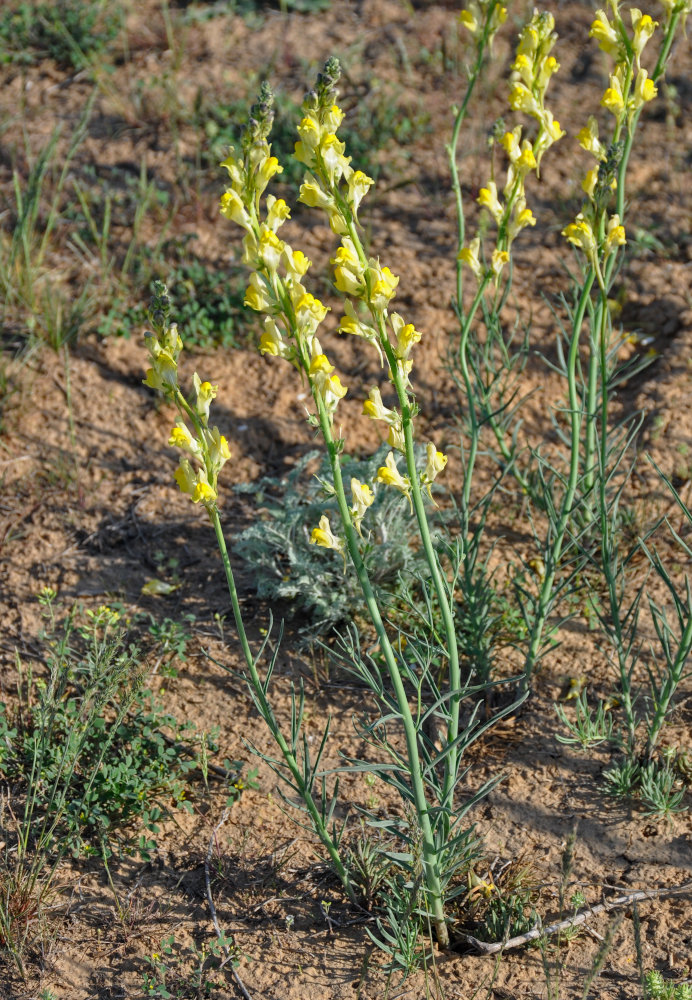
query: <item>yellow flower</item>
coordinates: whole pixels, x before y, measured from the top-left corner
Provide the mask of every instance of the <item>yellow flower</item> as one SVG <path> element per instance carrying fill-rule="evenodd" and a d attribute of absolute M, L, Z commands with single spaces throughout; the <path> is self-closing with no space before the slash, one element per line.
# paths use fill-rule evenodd
<path fill-rule="evenodd" d="M 299 299 L 295 304 L 296 318 L 298 323 L 308 325 L 321 323 L 329 310 L 322 302 L 310 293 L 303 293 Z"/>
<path fill-rule="evenodd" d="M 201 451 L 200 446 L 197 440 L 193 438 L 188 428 L 184 423 L 182 418 L 178 418 L 169 438 L 169 445 L 173 447 L 177 447 L 194 455 L 199 456 Z"/>
<path fill-rule="evenodd" d="M 482 267 L 479 259 L 480 237 L 475 237 L 468 246 L 463 248 L 458 254 L 458 258 L 470 268 L 477 279 L 480 280 L 482 276 Z"/>
<path fill-rule="evenodd" d="M 369 506 L 374 502 L 374 494 L 369 485 L 361 483 L 357 478 L 351 478 L 351 489 L 353 505 L 350 509 L 356 530 L 361 534 L 361 523 Z"/>
<path fill-rule="evenodd" d="M 599 160 L 604 159 L 606 154 L 605 148 L 598 138 L 598 123 L 594 117 L 590 116 L 587 123 L 577 134 L 577 140 L 581 146 Z"/>
<path fill-rule="evenodd" d="M 393 452 L 389 452 L 384 465 L 378 469 L 376 480 L 385 484 L 392 486 L 401 492 L 405 496 L 410 498 L 411 485 L 408 476 L 402 476 L 399 472 L 394 457 Z"/>
<path fill-rule="evenodd" d="M 477 18 L 472 11 L 468 9 L 463 9 L 459 15 L 459 20 L 468 31 L 473 34 L 477 32 L 479 25 Z"/>
<path fill-rule="evenodd" d="M 609 21 L 606 13 L 602 10 L 596 10 L 596 17 L 591 26 L 589 36 L 596 39 L 601 50 L 618 58 L 620 51 L 621 42 L 617 31 Z"/>
<path fill-rule="evenodd" d="M 413 345 L 419 343 L 421 339 L 421 333 L 415 329 L 413 324 L 406 324 L 403 318 L 397 313 L 391 313 L 391 324 L 397 341 L 395 351 L 396 357 L 401 360 L 407 359 Z"/>
<path fill-rule="evenodd" d="M 221 214 L 245 228 L 250 231 L 252 225 L 250 217 L 243 204 L 242 199 L 239 193 L 231 189 L 227 189 L 222 196 L 220 200 L 220 208 Z"/>
<path fill-rule="evenodd" d="M 596 248 L 596 243 L 593 231 L 591 226 L 582 213 L 578 213 L 574 223 L 570 224 L 562 231 L 562 235 L 571 243 L 581 249 L 591 257 L 595 254 Z"/>
<path fill-rule="evenodd" d="M 267 211 L 266 224 L 269 229 L 276 231 L 286 220 L 290 218 L 290 210 L 285 200 L 277 198 L 270 194 L 266 198 Z"/>
<path fill-rule="evenodd" d="M 310 541 L 311 543 L 343 553 L 345 548 L 344 540 L 334 535 L 331 529 L 329 519 L 327 515 L 322 515 L 319 522 L 319 526 L 312 530 Z"/>
<path fill-rule="evenodd" d="M 348 181 L 348 203 L 354 215 L 356 215 L 361 201 L 368 191 L 370 187 L 374 184 L 374 180 L 358 169 L 351 176 Z"/>
<path fill-rule="evenodd" d="M 502 216 L 503 208 L 498 198 L 496 184 L 491 180 L 486 188 L 481 188 L 477 200 L 480 205 L 487 208 L 497 223 L 500 223 Z"/>
<path fill-rule="evenodd" d="M 434 442 L 428 442 L 426 446 L 426 465 L 424 470 L 421 474 L 421 484 L 427 488 L 430 497 L 432 500 L 431 486 L 437 476 L 446 466 L 448 459 L 442 452 L 437 450 Z"/>
<path fill-rule="evenodd" d="M 642 107 L 644 103 L 652 100 L 656 97 L 658 92 L 653 80 L 649 79 L 646 69 L 640 69 L 635 82 L 632 104 L 633 109 L 637 110 Z"/>
<path fill-rule="evenodd" d="M 640 64 L 640 59 L 642 51 L 658 25 L 658 22 L 653 20 L 647 13 L 643 15 L 641 11 L 636 8 L 631 8 L 630 13 L 634 34 L 632 45 L 636 58 L 638 67 Z"/>
<path fill-rule="evenodd" d="M 195 409 L 205 425 L 208 419 L 211 400 L 216 397 L 218 390 L 218 386 L 212 386 L 208 381 L 202 382 L 196 372 L 193 375 L 193 383 L 196 395 Z"/>
<path fill-rule="evenodd" d="M 619 214 L 615 214 L 610 218 L 607 229 L 605 248 L 607 254 L 611 253 L 618 246 L 626 245 L 626 235 L 624 226 L 620 222 Z"/>
<path fill-rule="evenodd" d="M 271 300 L 267 293 L 267 287 L 263 279 L 254 271 L 250 277 L 250 281 L 245 293 L 244 304 L 255 311 L 261 312 L 267 310 L 272 305 Z"/>
<path fill-rule="evenodd" d="M 265 328 L 260 340 L 259 347 L 260 353 L 283 358 L 287 360 L 292 360 L 295 354 L 294 349 L 286 343 L 279 328 L 276 323 L 270 316 L 265 319 Z"/>
<path fill-rule="evenodd" d="M 516 111 L 522 111 L 525 113 L 533 115 L 540 113 L 540 106 L 530 90 L 522 82 L 514 82 L 509 97 L 509 103 L 511 108 Z"/>
<path fill-rule="evenodd" d="M 291 279 L 299 281 L 311 266 L 311 262 L 307 256 L 300 250 L 293 250 L 288 244 L 284 244 L 284 248 L 282 256 L 282 261 Z"/>
<path fill-rule="evenodd" d="M 587 172 L 581 184 L 582 188 L 589 198 L 593 201 L 593 196 L 598 177 L 599 169 L 598 167 L 594 167 Z"/>
<path fill-rule="evenodd" d="M 500 274 L 503 268 L 509 261 L 509 253 L 505 250 L 496 249 L 492 255 L 491 269 L 497 278 Z"/>
<path fill-rule="evenodd" d="M 601 101 L 601 105 L 606 108 L 617 118 L 621 115 L 624 109 L 624 102 L 621 83 L 618 75 L 612 74 L 610 77 L 609 86 L 606 90 Z"/>
<path fill-rule="evenodd" d="M 367 274 L 368 278 L 369 300 L 375 310 L 384 310 L 394 296 L 399 282 L 399 277 L 392 274 L 388 267 L 380 267 L 379 263 L 371 260 Z"/>
<path fill-rule="evenodd" d="M 259 242 L 258 253 L 263 265 L 270 273 L 275 274 L 278 267 L 285 244 L 277 236 L 274 231 L 262 225 Z"/>
<path fill-rule="evenodd" d="M 213 488 L 204 480 L 200 478 L 192 493 L 193 502 L 197 503 L 201 502 L 208 507 L 214 504 L 217 498 L 217 494 Z"/>

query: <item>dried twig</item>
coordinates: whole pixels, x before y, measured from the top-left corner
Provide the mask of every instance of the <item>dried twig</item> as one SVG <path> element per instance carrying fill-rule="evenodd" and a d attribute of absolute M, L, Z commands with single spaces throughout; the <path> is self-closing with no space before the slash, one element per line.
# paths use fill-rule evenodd
<path fill-rule="evenodd" d="M 218 919 L 211 889 L 210 864 L 218 832 L 228 819 L 231 810 L 226 808 L 218 824 L 214 827 L 210 839 L 204 866 L 205 874 L 206 894 L 211 917 L 217 937 L 226 957 L 222 967 L 229 965 L 231 974 L 243 997 L 248 1000 L 252 999 L 233 964 L 233 954 L 225 943 L 226 937 L 222 931 Z"/>
<path fill-rule="evenodd" d="M 505 941 L 483 942 L 469 934 L 457 933 L 456 937 L 459 942 L 469 945 L 482 955 L 492 955 L 522 946 L 533 941 L 553 935 L 580 925 L 592 917 L 637 902 L 692 891 L 692 879 L 676 887 L 636 891 L 596 905 L 586 907 L 571 917 L 546 926 L 536 926 L 526 933 Z"/>

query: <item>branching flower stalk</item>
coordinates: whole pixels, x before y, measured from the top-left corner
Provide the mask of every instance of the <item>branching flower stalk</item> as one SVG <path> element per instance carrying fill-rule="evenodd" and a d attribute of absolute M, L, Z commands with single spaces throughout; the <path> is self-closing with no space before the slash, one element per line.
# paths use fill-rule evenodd
<path fill-rule="evenodd" d="M 559 65 L 551 51 L 557 38 L 553 14 L 536 12 L 520 34 L 510 84 L 509 102 L 512 109 L 530 115 L 538 125 L 534 142 L 522 137 L 521 124 L 507 132 L 501 124 L 492 140 L 503 147 L 509 162 L 505 184 L 500 197 L 494 177 L 480 192 L 477 202 L 489 212 L 497 227 L 496 247 L 489 255 L 481 245 L 481 237 L 477 236 L 464 246 L 465 224 L 456 157 L 458 115 L 449 151 L 456 202 L 460 245 L 457 256 L 457 288 L 455 308 L 460 324 L 458 361 L 467 398 L 470 438 L 463 491 L 463 504 L 468 509 L 474 468 L 479 442 L 480 417 L 491 426 L 502 460 L 509 466 L 514 466 L 513 443 L 508 443 L 505 429 L 474 384 L 469 363 L 469 337 L 479 308 L 490 288 L 494 286 L 495 298 L 490 310 L 497 309 L 498 288 L 503 270 L 510 262 L 512 243 L 524 228 L 536 225 L 536 220 L 526 201 L 525 183 L 529 173 L 539 174 L 541 160 L 546 151 L 566 134 L 545 104 L 546 90 Z M 464 313 L 463 302 L 462 264 L 469 267 L 477 282 L 476 293 L 468 310 Z M 484 32 L 478 46 L 497 29 L 498 9 L 492 1 L 482 4 Z M 523 489 L 528 487 L 521 470 L 514 467 L 513 471 Z M 480 53 L 475 66 L 480 66 Z"/>
<path fill-rule="evenodd" d="M 203 505 L 213 526 L 223 564 L 237 631 L 248 673 L 248 683 L 254 702 L 278 747 L 288 774 L 282 771 L 280 762 L 265 757 L 280 778 L 301 796 L 315 831 L 325 847 L 350 899 L 355 902 L 356 896 L 338 850 L 338 838 L 328 832 L 329 815 L 316 803 L 313 791 L 319 757 L 312 768 L 304 747 L 302 767 L 298 757 L 297 738 L 299 726 L 294 728 L 290 745 L 281 731 L 268 698 L 271 667 L 263 681 L 257 667 L 263 647 L 257 657 L 253 655 L 245 628 L 218 507 L 218 475 L 230 455 L 228 443 L 217 427 L 209 427 L 210 405 L 219 388 L 193 375 L 193 395 L 187 399 L 179 386 L 178 359 L 184 345 L 175 324 L 169 322 L 170 302 L 165 285 L 157 281 L 150 309 L 150 320 L 154 331 L 145 334 L 152 365 L 147 371 L 145 384 L 160 391 L 178 409 L 179 415 L 171 434 L 169 444 L 180 449 L 183 456 L 174 476 L 179 488 L 195 502 Z"/>
<path fill-rule="evenodd" d="M 360 321 L 353 304 L 347 300 L 340 329 L 372 343 L 387 366 L 399 403 L 399 413 L 384 406 L 379 389 L 373 387 L 364 405 L 365 414 L 388 425 L 390 445 L 406 457 L 406 475 L 398 471 L 393 450 L 377 474 L 377 481 L 400 491 L 408 500 L 417 517 L 421 538 L 444 620 L 449 660 L 448 728 L 442 801 L 433 822 L 426 796 L 418 745 L 418 735 L 395 650 L 390 640 L 359 547 L 361 525 L 374 496 L 370 486 L 352 479 L 349 505 L 339 462 L 344 442 L 334 434 L 334 413 L 346 391 L 315 335 L 328 310 L 301 283 L 310 262 L 275 234 L 288 215 L 288 206 L 268 195 L 264 216 L 259 202 L 264 178 L 281 169 L 266 143 L 271 121 L 270 93 L 266 87 L 244 133 L 242 156 L 232 151 L 225 163 L 232 182 L 222 199 L 221 212 L 245 228 L 244 261 L 253 269 L 245 303 L 266 315 L 261 352 L 288 360 L 308 383 L 317 413 L 312 419 L 319 427 L 328 451 L 343 534 L 335 534 L 325 514 L 313 532 L 312 541 L 351 558 L 393 687 L 405 735 L 410 791 L 421 833 L 424 874 L 429 907 L 440 947 L 449 944 L 443 904 L 439 843 L 444 843 L 452 823 L 453 793 L 458 764 L 457 751 L 460 679 L 456 637 L 448 595 L 430 535 L 422 494 L 446 465 L 446 457 L 429 442 L 425 470 L 417 470 L 413 446 L 413 419 L 417 410 L 410 391 L 411 349 L 421 334 L 388 308 L 399 280 L 376 260 L 367 258 L 358 231 L 357 210 L 373 181 L 352 168 L 336 132 L 344 115 L 335 103 L 339 66 L 330 59 L 318 79 L 317 89 L 306 96 L 295 157 L 308 168 L 299 200 L 327 212 L 332 230 L 343 240 L 333 260 L 336 288 L 366 305 L 370 322 Z"/>
<path fill-rule="evenodd" d="M 637 614 L 637 600 L 623 619 L 617 539 L 617 494 L 612 499 L 613 479 L 623 452 L 614 457 L 609 422 L 609 384 L 612 373 L 610 354 L 613 331 L 608 299 L 620 249 L 627 241 L 624 227 L 626 172 L 642 107 L 657 96 L 656 82 L 663 75 L 676 30 L 690 8 L 689 1 L 667 5 L 663 40 L 651 78 L 641 64 L 644 50 L 659 24 L 636 8 L 629 9 L 630 32 L 617 3 L 610 3 L 611 20 L 605 11 L 599 10 L 590 32 L 604 52 L 615 60 L 601 104 L 614 116 L 614 129 L 608 145 L 599 140 L 597 123 L 592 116 L 578 135 L 579 144 L 595 158 L 595 164 L 587 173 L 581 186 L 589 199 L 574 221 L 562 234 L 585 255 L 586 265 L 579 303 L 573 319 L 573 334 L 580 335 L 586 309 L 589 305 L 590 335 L 583 405 L 585 425 L 581 462 L 582 471 L 580 520 L 585 524 L 599 524 L 600 567 L 606 584 L 609 608 L 608 633 L 617 659 L 620 695 L 625 721 L 627 752 L 633 753 L 637 726 L 631 682 L 630 645 L 624 633 L 625 619 Z M 608 213 L 614 194 L 616 212 Z M 595 299 L 591 306 L 592 290 L 595 286 Z"/>

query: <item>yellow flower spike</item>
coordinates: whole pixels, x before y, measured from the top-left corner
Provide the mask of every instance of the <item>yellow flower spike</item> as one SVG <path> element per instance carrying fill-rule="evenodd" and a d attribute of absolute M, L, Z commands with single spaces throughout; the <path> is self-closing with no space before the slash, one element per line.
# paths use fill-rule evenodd
<path fill-rule="evenodd" d="M 218 386 L 213 386 L 207 381 L 202 382 L 196 372 L 193 375 L 193 383 L 196 395 L 195 409 L 205 425 L 208 421 L 209 411 L 211 401 L 217 396 L 218 390 Z"/>
<path fill-rule="evenodd" d="M 183 493 L 190 495 L 195 503 L 202 502 L 207 506 L 216 502 L 217 494 L 207 481 L 206 474 L 201 470 L 195 472 L 187 459 L 182 459 L 178 468 L 174 474 L 175 481 Z"/>
<path fill-rule="evenodd" d="M 385 461 L 385 465 L 379 468 L 376 477 L 376 481 L 389 485 L 397 489 L 410 500 L 411 485 L 408 476 L 402 476 L 397 467 L 394 457 L 393 452 L 389 452 Z"/>
<path fill-rule="evenodd" d="M 320 374 L 325 375 L 329 375 L 334 371 L 334 367 L 328 360 L 327 355 L 320 353 L 313 357 L 309 369 L 309 375 L 315 375 Z"/>
<path fill-rule="evenodd" d="M 311 544 L 315 544 L 327 548 L 332 549 L 340 553 L 344 553 L 345 547 L 344 540 L 338 537 L 332 532 L 328 516 L 323 514 L 319 522 L 319 526 L 312 529 L 310 540 Z"/>
<path fill-rule="evenodd" d="M 488 209 L 495 220 L 499 224 L 502 217 L 503 209 L 497 195 L 497 188 L 494 182 L 491 180 L 486 188 L 481 188 L 477 200 L 480 205 Z"/>
<path fill-rule="evenodd" d="M 361 526 L 362 521 L 368 509 L 373 503 L 375 498 L 372 490 L 368 484 L 364 484 L 355 478 L 351 478 L 351 489 L 353 505 L 350 509 L 356 530 L 362 535 Z"/>
<path fill-rule="evenodd" d="M 632 101 L 632 106 L 633 110 L 637 110 L 642 107 L 644 103 L 652 100 L 656 97 L 658 92 L 653 80 L 649 79 L 646 69 L 640 69 L 637 76 L 635 83 Z"/>
<path fill-rule="evenodd" d="M 470 268 L 477 279 L 481 279 L 483 271 L 479 257 L 480 245 L 480 237 L 475 237 L 467 247 L 462 248 L 457 257 Z"/>
<path fill-rule="evenodd" d="M 620 218 L 618 214 L 614 214 L 609 220 L 607 229 L 605 247 L 607 255 L 612 253 L 617 246 L 621 246 L 626 244 L 626 235 L 624 226 L 620 222 Z"/>

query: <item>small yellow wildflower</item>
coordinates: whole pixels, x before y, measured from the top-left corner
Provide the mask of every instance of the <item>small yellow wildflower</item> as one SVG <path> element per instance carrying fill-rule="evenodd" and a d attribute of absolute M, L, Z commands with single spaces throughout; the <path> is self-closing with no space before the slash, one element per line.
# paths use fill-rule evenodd
<path fill-rule="evenodd" d="M 310 542 L 319 546 L 332 549 L 343 554 L 345 547 L 344 540 L 336 536 L 331 529 L 329 519 L 327 515 L 322 515 L 319 522 L 319 526 L 314 528 L 311 533 Z"/>

